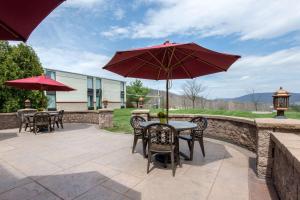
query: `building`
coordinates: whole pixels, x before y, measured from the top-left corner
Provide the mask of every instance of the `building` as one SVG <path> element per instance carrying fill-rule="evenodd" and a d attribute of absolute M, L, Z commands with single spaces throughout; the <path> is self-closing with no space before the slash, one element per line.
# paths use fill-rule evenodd
<path fill-rule="evenodd" d="M 53 79 L 73 88 L 77 90 L 69 92 L 55 92 L 49 91 L 46 93 L 48 98 L 48 110 L 67 110 L 71 111 L 94 110 L 99 109 L 105 107 L 103 104 L 103 100 L 107 100 L 108 102 L 107 108 L 124 108 L 126 104 L 126 93 L 126 82 L 99 77 L 92 76 L 70 72 L 63 71 L 54 69 L 45 68 L 45 74 Z"/>

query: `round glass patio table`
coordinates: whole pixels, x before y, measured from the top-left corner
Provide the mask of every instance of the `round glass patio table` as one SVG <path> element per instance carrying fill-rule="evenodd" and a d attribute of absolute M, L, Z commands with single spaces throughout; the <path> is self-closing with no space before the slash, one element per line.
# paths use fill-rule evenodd
<path fill-rule="evenodd" d="M 181 131 L 194 129 L 195 128 L 197 127 L 197 124 L 191 122 L 183 121 L 170 121 L 166 124 L 173 126 L 178 133 Z M 161 123 L 158 121 L 145 121 L 147 122 L 142 122 L 141 121 L 140 126 L 144 128 L 149 125 L 156 123 Z"/>
<path fill-rule="evenodd" d="M 195 123 L 184 121 L 170 121 L 166 124 L 173 126 L 176 131 L 177 131 L 177 135 L 178 135 L 183 131 L 187 130 L 191 130 L 197 127 L 197 124 Z M 149 125 L 156 123 L 161 123 L 158 121 L 147 121 L 145 122 L 141 122 L 140 125 L 142 128 L 146 128 Z M 162 162 L 162 164 L 165 160 L 165 157 L 160 155 L 161 154 L 157 154 L 155 157 L 157 161 Z M 190 158 L 179 150 L 179 154 L 185 158 L 187 160 L 191 159 Z M 176 142 L 177 146 L 178 150 L 179 148 L 179 142 Z M 178 141 L 178 138 L 175 139 Z M 168 161 L 169 163 L 169 158 Z"/>

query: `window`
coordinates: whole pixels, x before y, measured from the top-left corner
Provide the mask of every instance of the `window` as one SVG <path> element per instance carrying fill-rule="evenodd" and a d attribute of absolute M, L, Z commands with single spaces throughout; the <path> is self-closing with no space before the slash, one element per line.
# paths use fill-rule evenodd
<path fill-rule="evenodd" d="M 56 92 L 52 92 L 48 91 L 47 93 L 48 105 L 48 107 L 47 105 L 48 110 L 56 110 Z"/>
<path fill-rule="evenodd" d="M 92 106 L 93 108 L 93 96 L 88 96 L 88 99 L 87 99 L 89 110 Z"/>
<path fill-rule="evenodd" d="M 120 82 L 120 96 L 121 104 L 121 108 L 125 108 L 125 90 L 124 92 L 125 88 L 125 83 L 124 82 Z"/>
<path fill-rule="evenodd" d="M 96 81 L 96 108 L 98 109 L 102 108 L 102 103 L 101 99 L 102 101 L 102 96 L 101 83 L 101 79 L 97 78 Z"/>
<path fill-rule="evenodd" d="M 46 71 L 46 76 L 50 77 L 51 79 L 56 80 L 56 75 L 55 71 L 47 70 Z"/>
<path fill-rule="evenodd" d="M 93 89 L 93 78 L 92 77 L 88 77 L 87 80 L 87 88 L 89 89 Z"/>
<path fill-rule="evenodd" d="M 93 81 L 93 77 L 87 77 L 87 102 L 88 110 L 94 110 L 94 96 Z"/>
<path fill-rule="evenodd" d="M 54 91 L 47 91 L 46 94 L 48 101 L 47 109 L 50 110 L 56 110 L 56 92 Z M 46 76 L 50 77 L 51 79 L 56 80 L 56 72 L 51 70 L 46 70 Z"/>

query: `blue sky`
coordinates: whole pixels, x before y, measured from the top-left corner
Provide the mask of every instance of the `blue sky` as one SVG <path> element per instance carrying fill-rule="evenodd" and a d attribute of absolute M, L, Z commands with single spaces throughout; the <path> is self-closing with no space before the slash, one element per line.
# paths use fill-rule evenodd
<path fill-rule="evenodd" d="M 32 34 L 27 43 L 35 49 L 44 67 L 52 68 L 81 73 L 119 79 L 123 78 L 101 69 L 104 65 L 113 55 L 115 51 L 139 47 L 149 46 L 162 43 L 167 40 L 178 43 L 185 42 L 195 42 L 205 47 L 217 51 L 242 55 L 241 59 L 232 66 L 228 72 L 215 74 L 196 79 L 208 88 L 203 95 L 209 98 L 234 97 L 242 95 L 253 89 L 258 92 L 267 92 L 274 91 L 281 86 L 292 92 L 300 92 L 300 0 L 210 0 L 118 0 L 67 0 L 44 20 Z M 149 87 L 163 89 L 165 84 L 163 81 L 144 81 L 145 85 Z M 175 80 L 173 84 L 171 91 L 181 94 L 181 86 L 185 80 Z"/>

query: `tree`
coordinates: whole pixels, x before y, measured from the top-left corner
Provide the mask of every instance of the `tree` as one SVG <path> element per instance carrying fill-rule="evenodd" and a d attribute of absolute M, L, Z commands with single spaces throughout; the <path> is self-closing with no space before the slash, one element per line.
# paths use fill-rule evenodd
<path fill-rule="evenodd" d="M 254 89 L 250 90 L 248 92 L 250 96 L 250 100 L 253 105 L 254 105 L 255 111 L 258 111 L 258 107 L 260 102 L 261 96 L 258 92 L 257 94 Z"/>
<path fill-rule="evenodd" d="M 141 97 L 143 97 L 145 103 L 148 100 L 147 95 L 150 91 L 148 88 L 144 87 L 142 81 L 138 79 L 134 80 L 136 81 L 131 82 L 129 86 L 126 87 L 126 91 L 127 101 L 131 102 L 135 102 L 137 107 L 138 107 L 139 99 Z"/>
<path fill-rule="evenodd" d="M 46 107 L 47 100 L 43 93 L 39 91 L 29 91 L 17 89 L 4 85 L 5 81 L 10 80 L 30 77 L 40 75 L 43 73 L 43 69 L 39 60 L 39 59 L 33 49 L 29 46 L 25 44 L 21 43 L 16 46 L 11 45 L 7 42 L 0 42 L 0 112 L 15 112 L 16 110 L 24 107 L 24 101 L 28 98 L 31 102 L 33 108 L 37 108 Z"/>
<path fill-rule="evenodd" d="M 192 101 L 192 107 L 195 108 L 195 103 L 196 99 L 200 97 L 200 94 L 207 88 L 201 84 L 197 82 L 196 79 L 192 79 L 194 80 L 190 80 L 186 81 L 182 88 L 183 91 L 185 96 Z"/>

